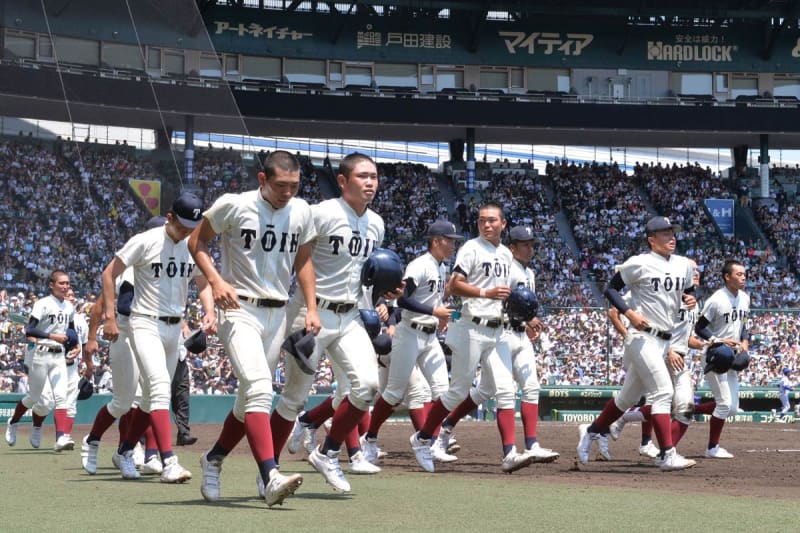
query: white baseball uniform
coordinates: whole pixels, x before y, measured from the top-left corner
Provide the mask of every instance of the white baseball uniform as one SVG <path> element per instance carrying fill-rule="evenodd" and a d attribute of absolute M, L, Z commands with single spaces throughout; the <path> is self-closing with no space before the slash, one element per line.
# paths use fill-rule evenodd
<path fill-rule="evenodd" d="M 469 298 L 463 298 L 462 317 L 449 325 L 445 343 L 452 349 L 450 388 L 441 398 L 443 406 L 451 412 L 465 399 L 470 390 L 478 364 L 481 364 L 481 383 L 486 382 L 487 390 L 494 390 L 498 409 L 514 409 L 516 389 L 513 379 L 512 363 L 508 339 L 505 334 L 502 301 L 488 298 Z M 513 259 L 511 251 L 502 244 L 497 246 L 480 236 L 466 242 L 458 251 L 454 265 L 454 272 L 462 274 L 469 285 L 489 290 L 497 286 L 509 286 Z"/>
<path fill-rule="evenodd" d="M 68 418 L 73 418 L 77 415 L 78 385 L 80 378 L 79 365 L 82 355 L 83 346 L 88 340 L 88 324 L 85 317 L 82 313 L 76 313 L 72 316 L 74 320 L 73 325 L 78 338 L 78 356 L 70 362 L 66 362 L 67 382 L 67 400 L 66 413 Z M 48 413 L 55 403 L 54 397 L 51 386 L 47 384 L 44 389 L 42 395 L 41 404 L 48 407 Z M 38 403 L 32 410 L 38 414 L 40 414 Z"/>
<path fill-rule="evenodd" d="M 522 401 L 538 405 L 540 388 L 536 367 L 537 363 L 532 344 L 525 331 L 525 324 L 513 326 L 506 316 L 505 321 L 505 338 L 508 345 L 512 360 L 513 378 L 522 390 Z M 535 292 L 535 274 L 531 269 L 514 259 L 511 265 L 511 271 L 509 279 L 509 287 L 513 289 L 522 286 Z M 471 389 L 470 395 L 474 403 L 478 405 L 489 399 L 495 391 L 489 389 L 488 380 L 482 379 L 478 387 Z"/>
<path fill-rule="evenodd" d="M 52 389 L 54 409 L 67 409 L 67 383 L 68 379 L 64 348 L 62 344 L 49 339 L 37 339 L 31 355 L 29 369 L 29 392 L 21 401 L 24 406 L 30 409 L 37 403 L 43 403 L 43 396 L 45 389 L 48 384 Z M 58 300 L 53 294 L 35 301 L 30 316 L 38 320 L 37 329 L 48 334 L 65 334 L 68 327 L 74 320 L 74 308 L 71 303 L 65 300 Z"/>
<path fill-rule="evenodd" d="M 706 302 L 700 316 L 705 318 L 709 322 L 707 329 L 713 336 L 723 339 L 733 339 L 741 342 L 746 321 L 749 315 L 750 307 L 750 296 L 740 289 L 735 297 L 727 288 L 723 287 L 715 291 Z M 739 397 L 738 371 L 731 369 L 723 375 L 709 370 L 705 377 L 714 395 L 716 407 L 712 415 L 723 420 L 730 416 L 735 415 L 738 409 Z"/>
<path fill-rule="evenodd" d="M 364 263 L 373 251 L 381 245 L 385 232 L 382 218 L 369 208 L 360 216 L 341 198 L 324 201 L 311 207 L 316 233 L 313 246 L 312 259 L 316 274 L 316 287 L 319 317 L 322 327 L 316 338 L 312 364 L 316 364 L 326 350 L 337 371 L 338 379 L 346 378 L 350 384 L 349 401 L 357 409 L 366 410 L 374 398 L 378 385 L 378 369 L 376 356 L 369 337 L 358 317 L 358 303 L 362 295 L 361 269 Z M 314 377 L 303 373 L 291 356 L 286 361 L 286 384 L 276 410 L 285 420 L 293 420 L 304 405 Z M 287 311 L 290 323 L 295 322 L 305 304 L 302 291 L 296 291 Z M 341 400 L 341 392 L 337 390 L 337 400 Z"/>
<path fill-rule="evenodd" d="M 440 321 L 436 317 L 403 309 L 401 315 L 401 320 L 396 328 L 392 349 L 386 387 L 382 393 L 383 399 L 392 406 L 400 404 L 409 389 L 410 379 L 417 366 L 430 386 L 431 400 L 437 400 L 448 388 L 448 375 L 445 357 L 436 333 Z M 446 269 L 444 263 L 439 261 L 428 252 L 408 263 L 403 279 L 412 280 L 416 288 L 411 297 L 421 304 L 433 308 L 442 306 L 445 289 Z"/>
<path fill-rule="evenodd" d="M 672 414 L 680 423 L 689 424 L 693 419 L 691 414 L 694 409 L 694 389 L 691 377 L 691 357 L 689 353 L 689 339 L 692 335 L 697 318 L 697 304 L 690 309 L 686 304 L 682 303 L 675 320 L 676 325 L 672 333 L 670 348 L 684 358 L 684 368 L 676 372 L 668 364 L 668 369 L 672 378 L 674 391 L 672 405 Z"/>
<path fill-rule="evenodd" d="M 246 412 L 271 412 L 273 398 L 272 377 L 280 356 L 280 347 L 284 337 L 286 314 L 285 303 L 288 299 L 293 267 L 298 248 L 312 240 L 316 235 L 310 206 L 303 200 L 293 197 L 285 207 L 276 210 L 263 198 L 259 189 L 238 194 L 226 194 L 219 198 L 204 214 L 214 232 L 220 235 L 220 247 L 222 254 L 222 277 L 232 286 L 239 296 L 239 308 L 220 311 L 219 336 L 229 353 L 239 386 L 233 414 L 240 421 L 244 421 Z"/>
<path fill-rule="evenodd" d="M 131 308 L 130 325 L 132 346 L 142 377 L 142 400 L 139 408 L 146 413 L 156 410 L 168 410 L 170 406 L 172 377 L 177 363 L 178 347 L 181 331 L 180 321 L 184 313 L 190 279 L 202 275 L 188 251 L 187 238 L 175 243 L 167 234 L 166 226 L 151 229 L 133 236 L 115 255 L 126 265 L 133 268 L 135 290 Z"/>
<path fill-rule="evenodd" d="M 624 345 L 624 362 L 627 372 L 624 384 L 614 401 L 618 408 L 624 411 L 636 404 L 644 393 L 652 403 L 652 414 L 670 414 L 673 392 L 672 380 L 665 361 L 681 304 L 684 290 L 691 286 L 694 269 L 689 260 L 684 257 L 672 254 L 667 258 L 653 252 L 648 252 L 631 257 L 616 269 L 625 284 L 630 290 L 630 306 L 647 319 L 650 325 L 647 331 L 640 331 L 630 327 L 627 335 L 631 338 Z"/>

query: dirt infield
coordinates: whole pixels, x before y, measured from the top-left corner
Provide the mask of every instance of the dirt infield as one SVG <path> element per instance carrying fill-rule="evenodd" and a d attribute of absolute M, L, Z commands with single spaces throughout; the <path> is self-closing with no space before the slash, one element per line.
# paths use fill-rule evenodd
<path fill-rule="evenodd" d="M 724 429 L 722 443 L 736 457 L 729 460 L 706 459 L 703 454 L 708 433 L 708 424 L 696 424 L 691 427 L 678 447 L 683 455 L 697 460 L 697 466 L 686 471 L 665 473 L 652 466 L 652 460 L 638 456 L 640 425 L 630 423 L 619 440 L 610 444 L 613 460 L 609 462 L 592 461 L 587 465 L 578 467 L 576 458 L 577 428 L 575 424 L 542 422 L 539 426 L 539 443 L 561 453 L 560 460 L 551 464 L 534 465 L 514 474 L 515 480 L 528 477 L 539 482 L 654 490 L 678 493 L 718 494 L 792 500 L 800 481 L 800 428 L 783 424 L 729 424 Z M 459 461 L 446 465 L 437 464 L 437 475 L 480 478 L 508 478 L 500 470 L 501 452 L 496 425 L 491 422 L 461 422 L 455 433 L 462 450 L 458 453 Z M 385 475 L 396 471 L 419 470 L 407 440 L 412 430 L 410 423 L 390 423 L 381 430 L 380 445 L 389 455 L 382 464 Z M 193 432 L 200 440 L 189 449 L 200 452 L 209 447 L 218 434 L 219 425 L 194 425 Z M 235 454 L 250 453 L 244 441 Z M 282 461 L 301 459 L 286 452 Z M 522 431 L 518 431 L 517 446 L 522 444 Z"/>

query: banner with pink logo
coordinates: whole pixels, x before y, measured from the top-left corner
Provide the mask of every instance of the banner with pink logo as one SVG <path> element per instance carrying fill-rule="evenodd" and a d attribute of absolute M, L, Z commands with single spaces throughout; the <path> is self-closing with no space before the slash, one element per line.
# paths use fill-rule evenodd
<path fill-rule="evenodd" d="M 151 213 L 155 216 L 161 215 L 160 211 L 161 199 L 161 181 L 149 180 L 129 179 L 129 184 L 136 195 L 140 197 Z"/>

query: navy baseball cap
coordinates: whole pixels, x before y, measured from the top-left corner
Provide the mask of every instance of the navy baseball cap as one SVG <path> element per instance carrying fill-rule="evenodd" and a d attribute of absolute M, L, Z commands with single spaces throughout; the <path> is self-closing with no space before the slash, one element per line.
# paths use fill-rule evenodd
<path fill-rule="evenodd" d="M 444 220 L 437 220 L 428 227 L 427 236 L 432 237 L 443 236 L 452 239 L 464 239 L 464 237 L 456 231 L 456 227 L 451 222 Z"/>
<path fill-rule="evenodd" d="M 527 241 L 534 240 L 534 233 L 531 227 L 525 226 L 515 226 L 510 229 L 509 234 L 510 240 L 511 242 L 522 241 Z"/>
<path fill-rule="evenodd" d="M 163 226 L 167 221 L 166 217 L 160 216 L 152 216 L 145 224 L 145 230 L 149 230 L 154 228 Z"/>
<path fill-rule="evenodd" d="M 681 230 L 680 226 L 671 222 L 668 217 L 656 216 L 648 220 L 645 227 L 646 233 L 649 235 L 658 232 L 658 231 L 671 230 L 676 233 Z"/>
<path fill-rule="evenodd" d="M 194 194 L 189 192 L 184 192 L 175 200 L 172 206 L 172 212 L 177 218 L 182 225 L 188 228 L 194 228 L 199 225 L 200 221 L 202 220 L 203 206 L 202 200 Z"/>

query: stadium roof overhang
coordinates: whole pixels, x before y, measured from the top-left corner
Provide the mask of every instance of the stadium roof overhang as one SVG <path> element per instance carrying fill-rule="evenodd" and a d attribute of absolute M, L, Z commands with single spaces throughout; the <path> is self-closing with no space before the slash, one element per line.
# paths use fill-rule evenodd
<path fill-rule="evenodd" d="M 63 76 L 70 104 L 64 103 L 59 79 L 54 72 L 0 66 L 0 115 L 91 124 L 184 131 L 187 116 L 193 116 L 195 132 L 319 138 L 441 142 L 466 137 L 468 128 L 475 128 L 475 142 L 486 143 L 579 145 L 586 146 L 725 147 L 744 144 L 758 146 L 760 134 L 769 134 L 769 148 L 800 149 L 800 108 L 689 105 L 638 105 L 630 103 L 549 103 L 423 98 L 407 98 L 230 91 L 227 87 L 208 88 L 107 79 L 76 74 Z"/>

